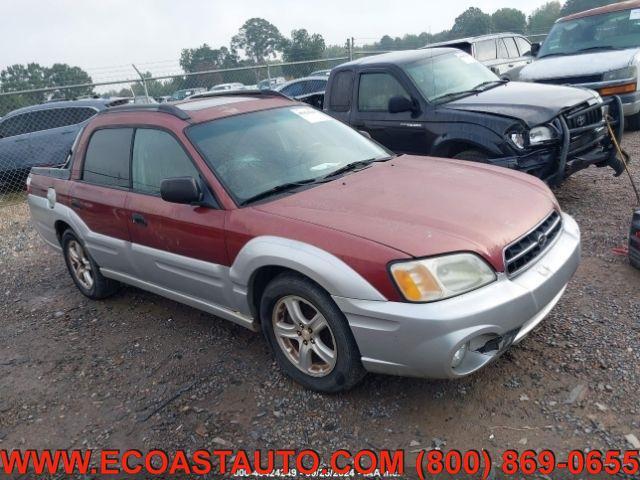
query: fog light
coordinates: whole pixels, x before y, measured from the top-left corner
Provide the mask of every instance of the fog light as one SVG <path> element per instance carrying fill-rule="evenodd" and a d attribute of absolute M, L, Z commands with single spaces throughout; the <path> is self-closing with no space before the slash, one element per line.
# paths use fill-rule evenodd
<path fill-rule="evenodd" d="M 468 350 L 468 342 L 464 344 L 454 353 L 451 364 L 452 369 L 453 368 L 457 368 L 462 362 Z"/>

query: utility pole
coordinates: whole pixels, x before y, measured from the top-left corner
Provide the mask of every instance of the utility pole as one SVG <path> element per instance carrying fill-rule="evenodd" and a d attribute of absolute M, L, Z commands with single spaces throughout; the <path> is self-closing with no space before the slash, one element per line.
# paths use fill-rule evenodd
<path fill-rule="evenodd" d="M 347 42 L 348 56 L 350 61 L 354 60 L 353 59 L 353 43 L 352 45 L 353 39 L 351 38 L 347 38 Z"/>
<path fill-rule="evenodd" d="M 147 86 L 146 79 L 134 64 L 132 64 L 132 66 L 137 73 L 141 79 L 144 89 L 147 102 L 148 103 L 150 103 L 149 95 Z"/>

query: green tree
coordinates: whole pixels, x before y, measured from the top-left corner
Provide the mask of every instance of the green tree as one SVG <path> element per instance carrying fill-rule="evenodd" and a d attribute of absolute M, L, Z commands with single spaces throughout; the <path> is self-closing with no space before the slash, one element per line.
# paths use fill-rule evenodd
<path fill-rule="evenodd" d="M 506 32 L 525 33 L 527 24 L 526 15 L 521 11 L 514 8 L 501 8 L 493 13 L 491 17 L 492 28 L 494 32 Z"/>
<path fill-rule="evenodd" d="M 51 67 L 45 69 L 45 80 L 46 86 L 82 85 L 91 84 L 92 80 L 88 73 L 79 67 L 56 63 Z M 93 87 L 74 87 L 76 88 L 64 89 L 59 92 L 66 98 L 74 98 L 91 95 L 93 94 Z"/>
<path fill-rule="evenodd" d="M 546 33 L 550 30 L 554 23 L 561 15 L 561 5 L 559 1 L 555 0 L 546 3 L 532 12 L 528 20 L 528 32 L 531 34 L 542 34 Z"/>
<path fill-rule="evenodd" d="M 281 51 L 283 43 L 283 38 L 278 29 L 272 24 L 266 20 L 261 18 L 251 18 L 244 23 L 237 34 L 232 38 L 231 45 L 233 50 L 239 49 L 243 51 L 248 58 L 255 63 L 261 64 L 271 57 L 275 57 L 277 53 Z"/>
<path fill-rule="evenodd" d="M 612 3 L 616 3 L 622 0 L 613 1 L 609 0 L 567 0 L 562 7 L 561 12 L 561 16 L 564 16 L 605 5 Z"/>
<path fill-rule="evenodd" d="M 462 37 L 467 36 L 471 36 L 487 34 L 491 31 L 491 16 L 483 12 L 480 8 L 474 7 L 470 7 L 455 19 L 454 25 L 451 32 L 456 36 Z"/>
<path fill-rule="evenodd" d="M 286 62 L 302 61 L 307 60 L 312 60 L 321 58 L 326 47 L 323 37 L 319 34 L 310 35 L 306 29 L 299 29 L 291 31 L 291 39 L 283 40 L 282 47 L 283 57 Z"/>
<path fill-rule="evenodd" d="M 236 51 L 223 46 L 218 49 L 213 49 L 206 43 L 199 47 L 191 49 L 182 49 L 180 60 L 180 65 L 186 73 L 190 73 L 214 70 L 235 68 L 241 65 Z M 204 87 L 208 88 L 216 84 L 227 81 L 225 73 L 221 72 L 186 77 L 182 83 L 182 88 Z"/>

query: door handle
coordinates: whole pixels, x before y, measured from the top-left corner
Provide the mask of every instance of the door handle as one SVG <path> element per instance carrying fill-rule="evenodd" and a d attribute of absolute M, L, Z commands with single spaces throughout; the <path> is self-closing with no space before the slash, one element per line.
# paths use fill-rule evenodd
<path fill-rule="evenodd" d="M 145 218 L 142 214 L 137 213 L 133 213 L 132 215 L 132 219 L 133 223 L 139 225 L 147 227 L 147 222 Z"/>
<path fill-rule="evenodd" d="M 70 203 L 71 207 L 77 209 L 82 209 L 84 208 L 84 204 L 78 200 L 74 198 L 70 200 Z"/>

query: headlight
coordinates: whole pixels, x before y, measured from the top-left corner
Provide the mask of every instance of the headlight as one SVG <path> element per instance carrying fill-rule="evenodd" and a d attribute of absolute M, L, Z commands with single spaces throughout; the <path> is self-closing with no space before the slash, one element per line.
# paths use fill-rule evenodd
<path fill-rule="evenodd" d="M 637 77 L 637 70 L 636 66 L 630 66 L 614 70 L 607 72 L 603 75 L 603 81 L 612 81 L 629 79 Z"/>
<path fill-rule="evenodd" d="M 512 140 L 511 141 L 516 147 L 520 149 L 524 149 L 526 145 L 525 140 L 525 134 L 522 132 L 512 132 L 508 137 Z"/>
<path fill-rule="evenodd" d="M 529 143 L 534 146 L 537 145 L 554 140 L 555 140 L 556 136 L 556 132 L 549 127 L 545 126 L 539 126 L 531 129 L 529 133 Z"/>
<path fill-rule="evenodd" d="M 407 300 L 413 302 L 428 302 L 452 297 L 478 288 L 496 280 L 496 274 L 478 255 L 467 253 L 447 255 L 420 260 L 396 263 L 391 266 L 391 274 L 397 286 Z"/>

